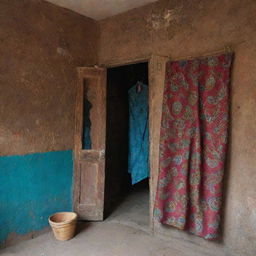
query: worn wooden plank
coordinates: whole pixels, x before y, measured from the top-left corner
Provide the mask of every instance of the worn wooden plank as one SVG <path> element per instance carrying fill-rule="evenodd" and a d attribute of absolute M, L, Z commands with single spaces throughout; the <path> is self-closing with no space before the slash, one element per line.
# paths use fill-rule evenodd
<path fill-rule="evenodd" d="M 150 225 L 153 232 L 154 230 L 154 222 L 153 213 L 155 201 L 155 197 L 157 185 L 159 165 L 159 151 L 160 131 L 162 112 L 162 108 L 163 94 L 165 78 L 165 68 L 168 58 L 162 56 L 152 55 L 150 59 L 149 66 L 149 127 L 150 149 L 150 154 L 149 152 L 150 160 Z"/>

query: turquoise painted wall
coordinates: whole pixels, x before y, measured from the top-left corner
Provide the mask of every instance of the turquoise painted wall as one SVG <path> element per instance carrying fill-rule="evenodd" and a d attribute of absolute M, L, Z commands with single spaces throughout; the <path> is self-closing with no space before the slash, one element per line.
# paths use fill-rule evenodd
<path fill-rule="evenodd" d="M 73 169 L 72 150 L 62 151 L 31 154 L 20 156 L 4 156 L 0 157 L 0 243 L 4 242 L 10 233 L 23 234 L 33 231 L 37 231 L 42 229 L 48 225 L 48 216 L 59 211 L 70 211 L 72 208 L 72 181 Z"/>

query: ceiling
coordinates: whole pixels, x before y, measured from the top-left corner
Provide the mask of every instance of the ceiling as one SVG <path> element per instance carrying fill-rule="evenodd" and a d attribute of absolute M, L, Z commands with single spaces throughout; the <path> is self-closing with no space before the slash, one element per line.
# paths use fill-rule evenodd
<path fill-rule="evenodd" d="M 156 2 L 158 0 L 47 0 L 47 1 L 59 6 L 69 9 L 86 16 L 92 18 L 96 20 L 100 20 L 120 13 L 139 7 L 152 2 Z"/>

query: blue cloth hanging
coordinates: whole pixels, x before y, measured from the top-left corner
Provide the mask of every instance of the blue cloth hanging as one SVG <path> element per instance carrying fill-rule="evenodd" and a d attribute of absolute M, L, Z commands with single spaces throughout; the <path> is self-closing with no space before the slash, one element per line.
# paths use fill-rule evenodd
<path fill-rule="evenodd" d="M 82 149 L 88 150 L 91 149 L 92 146 L 90 133 L 91 131 L 90 111 L 91 107 L 92 109 L 92 104 L 85 98 L 83 109 L 83 134 L 82 145 Z"/>
<path fill-rule="evenodd" d="M 148 86 L 142 83 L 138 83 L 130 88 L 128 92 L 129 96 L 129 144 L 128 167 L 128 171 L 131 175 L 132 180 L 132 184 L 137 183 L 146 178 L 149 177 L 149 163 L 148 159 L 149 153 L 149 139 L 148 116 Z"/>

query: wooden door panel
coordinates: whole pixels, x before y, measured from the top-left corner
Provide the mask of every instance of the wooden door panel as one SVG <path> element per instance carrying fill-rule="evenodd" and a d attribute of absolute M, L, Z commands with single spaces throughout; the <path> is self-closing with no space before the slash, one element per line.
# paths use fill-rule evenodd
<path fill-rule="evenodd" d="M 82 68 L 78 68 L 78 77 L 77 94 L 75 119 L 74 156 L 74 194 L 73 199 L 74 209 L 79 215 L 80 219 L 89 220 L 103 220 L 105 173 L 105 156 L 106 102 L 106 70 L 103 68 L 94 68 L 84 67 Z M 90 105 L 89 117 L 90 121 L 90 129 L 91 149 L 83 149 L 82 137 L 83 133 L 83 110 L 85 99 Z"/>
<path fill-rule="evenodd" d="M 84 161 L 81 161 L 80 166 L 80 183 L 81 181 L 80 189 L 79 204 L 80 206 L 84 204 L 93 205 L 95 205 L 97 200 L 97 188 L 95 188 L 98 182 L 97 183 L 98 171 L 98 163 L 88 162 Z M 82 185 L 84 187 L 81 189 Z"/>

